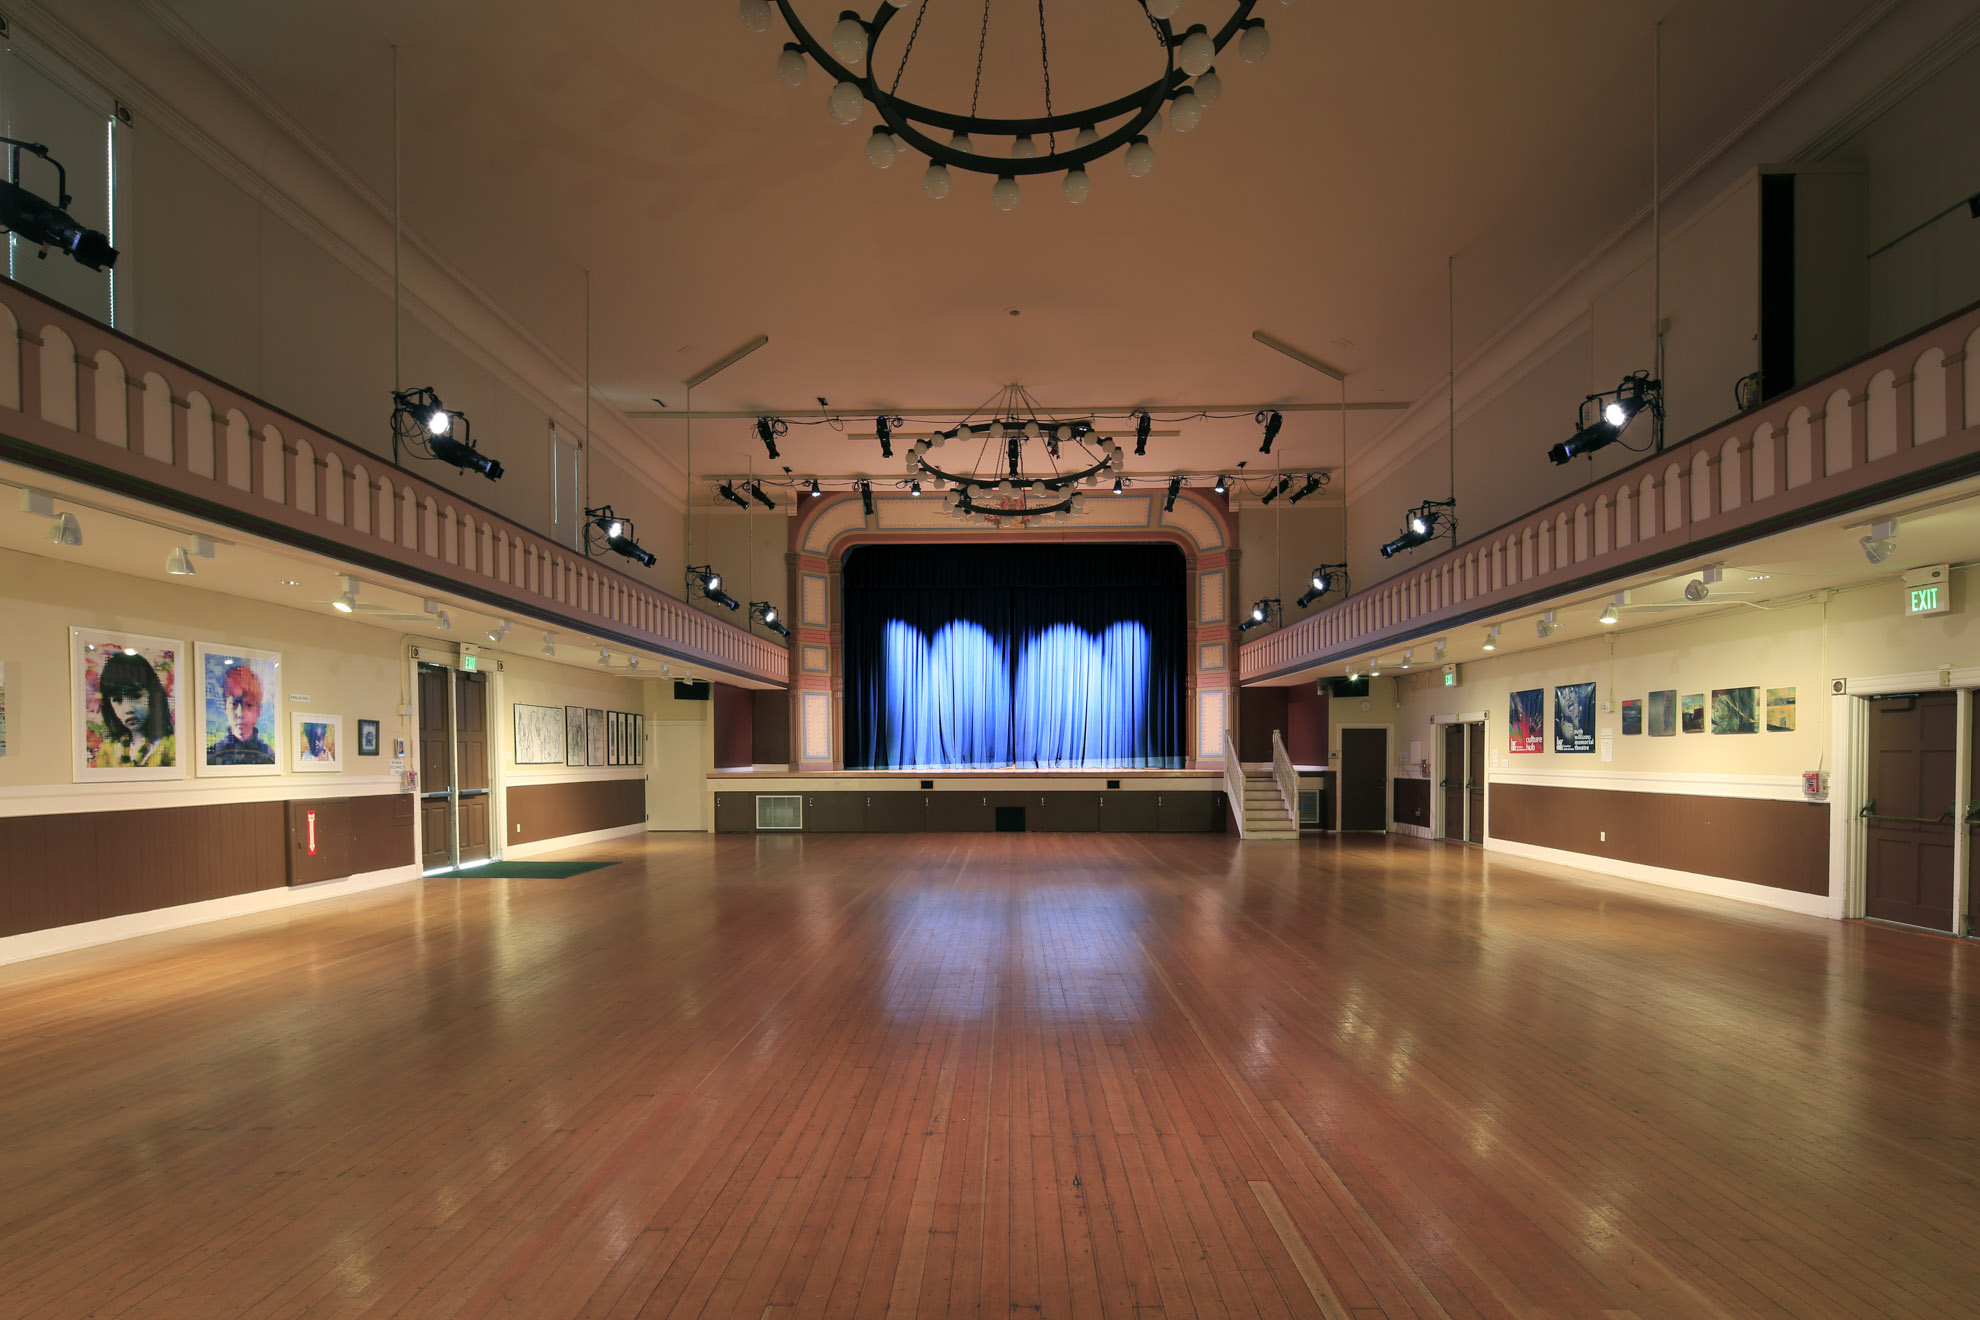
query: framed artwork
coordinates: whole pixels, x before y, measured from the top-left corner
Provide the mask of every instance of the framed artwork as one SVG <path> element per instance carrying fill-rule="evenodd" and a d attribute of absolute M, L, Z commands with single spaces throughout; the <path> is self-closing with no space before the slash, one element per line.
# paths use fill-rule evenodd
<path fill-rule="evenodd" d="M 621 765 L 620 717 L 618 711 L 607 712 L 607 765 L 616 766 Z"/>
<path fill-rule="evenodd" d="M 570 766 L 584 766 L 588 764 L 588 741 L 586 708 L 575 706 L 565 706 L 565 765 Z"/>
<path fill-rule="evenodd" d="M 279 653 L 230 647 L 199 641 L 194 644 L 200 691 L 195 701 L 199 722 L 194 770 L 199 776 L 255 776 L 280 774 L 283 768 L 279 722 L 282 708 L 281 658 Z"/>
<path fill-rule="evenodd" d="M 1705 732 L 1704 694 L 1686 694 L 1680 698 L 1680 720 L 1682 731 L 1687 734 Z"/>
<path fill-rule="evenodd" d="M 633 757 L 632 764 L 636 766 L 644 766 L 644 726 L 643 715 L 636 713 L 631 716 Z"/>
<path fill-rule="evenodd" d="M 330 773 L 342 770 L 342 717 L 298 710 L 291 713 L 292 747 L 292 771 Z"/>
<path fill-rule="evenodd" d="M 73 776 L 77 782 L 178 779 L 185 775 L 178 739 L 184 724 L 184 664 L 187 658 L 185 642 L 100 629 L 71 627 Z"/>
<path fill-rule="evenodd" d="M 565 746 L 564 713 L 560 707 L 529 705 L 516 702 L 513 706 L 514 758 L 518 764 L 556 764 L 565 762 Z"/>
<path fill-rule="evenodd" d="M 1626 736 L 1642 735 L 1643 730 L 1643 708 L 1641 699 L 1626 699 L 1621 704 L 1621 733 Z"/>
<path fill-rule="evenodd" d="M 0 660 L 0 757 L 6 756 L 7 750 L 6 690 L 5 675 L 5 662 Z"/>
<path fill-rule="evenodd" d="M 1711 716 L 1711 732 L 1715 734 L 1750 734 L 1758 732 L 1758 687 L 1731 688 L 1712 691 Z"/>
<path fill-rule="evenodd" d="M 1659 690 L 1648 693 L 1647 732 L 1651 737 L 1672 737 L 1677 733 L 1677 694 L 1675 690 Z"/>
<path fill-rule="evenodd" d="M 606 766 L 607 743 L 604 713 L 601 709 L 587 708 L 585 712 L 587 735 L 587 764 L 591 766 Z"/>
<path fill-rule="evenodd" d="M 1513 753 L 1539 753 L 1545 751 L 1544 689 L 1511 692 L 1509 702 L 1509 750 Z"/>
<path fill-rule="evenodd" d="M 1770 688 L 1766 690 L 1765 727 L 1768 732 L 1788 732 L 1796 730 L 1796 689 L 1792 687 L 1782 688 Z M 1 736 L 5 729 L 0 729 Z M 0 743 L 5 740 L 0 736 Z"/>
<path fill-rule="evenodd" d="M 358 724 L 358 734 L 357 755 L 362 756 L 374 757 L 379 755 L 379 721 L 375 720 L 359 719 Z"/>
<path fill-rule="evenodd" d="M 1595 749 L 1595 708 L 1596 684 L 1591 682 L 1556 686 L 1554 690 L 1555 751 L 1565 753 L 1592 753 Z"/>

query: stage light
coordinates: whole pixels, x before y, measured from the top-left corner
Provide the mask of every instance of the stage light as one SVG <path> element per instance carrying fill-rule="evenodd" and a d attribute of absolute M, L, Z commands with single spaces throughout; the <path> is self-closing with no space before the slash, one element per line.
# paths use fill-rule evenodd
<path fill-rule="evenodd" d="M 722 589 L 722 576 L 708 565 L 695 566 L 690 564 L 686 571 L 688 590 L 690 598 L 697 594 L 733 611 L 739 609 L 741 603 Z"/>
<path fill-rule="evenodd" d="M 349 575 L 340 575 L 342 590 L 341 594 L 331 602 L 333 608 L 342 613 L 350 614 L 355 611 L 359 586 L 357 579 Z"/>
<path fill-rule="evenodd" d="M 1124 485 L 1124 480 L 1121 476 L 1116 476 L 1112 485 L 1112 493 L 1118 495 L 1123 493 Z"/>
<path fill-rule="evenodd" d="M 1228 494 L 1229 483 L 1229 479 L 1226 475 L 1219 473 L 1213 487 L 1214 492 L 1220 496 Z"/>
<path fill-rule="evenodd" d="M 891 442 L 893 428 L 901 423 L 901 418 L 891 418 L 883 415 L 876 417 L 874 421 L 876 436 L 880 444 L 882 458 L 894 457 Z"/>
<path fill-rule="evenodd" d="M 1181 489 L 1183 485 L 1183 477 L 1175 476 L 1170 479 L 1167 489 L 1163 507 L 1165 513 L 1173 511 Z"/>
<path fill-rule="evenodd" d="M 1892 519 L 1877 523 L 1871 527 L 1869 533 L 1859 539 L 1859 543 L 1869 563 L 1874 565 L 1883 563 L 1895 552 L 1896 520 Z"/>
<path fill-rule="evenodd" d="M 861 480 L 858 485 L 861 498 L 863 511 L 869 517 L 873 515 L 876 510 L 869 480 Z"/>
<path fill-rule="evenodd" d="M 749 507 L 747 499 L 738 494 L 731 483 L 723 482 L 718 485 L 717 490 L 718 495 L 737 506 L 745 509 Z"/>
<path fill-rule="evenodd" d="M 1570 439 L 1550 448 L 1548 458 L 1556 465 L 1564 464 L 1576 457 L 1591 454 L 1616 441 L 1637 415 L 1647 409 L 1660 421 L 1663 415 L 1661 382 L 1650 378 L 1646 370 L 1623 378 L 1616 390 L 1587 395 L 1578 411 L 1576 432 Z M 1591 423 L 1584 421 L 1589 403 L 1601 404 L 1597 419 Z"/>
<path fill-rule="evenodd" d="M 781 622 L 778 610 L 767 601 L 751 602 L 750 611 L 752 621 L 761 623 L 767 628 L 781 636 L 789 638 L 789 628 Z"/>
<path fill-rule="evenodd" d="M 1307 608 L 1315 601 L 1332 592 L 1346 593 L 1348 589 L 1347 564 L 1322 564 L 1311 572 L 1309 589 L 1298 598 L 1297 605 L 1301 608 Z"/>
<path fill-rule="evenodd" d="M 449 464 L 461 470 L 476 473 L 492 481 L 501 479 L 505 471 L 501 462 L 480 452 L 472 440 L 469 419 L 461 412 L 447 409 L 430 386 L 393 392 L 394 409 L 392 417 L 395 460 L 403 450 Z"/>
<path fill-rule="evenodd" d="M 492 481 L 501 479 L 505 470 L 498 460 L 482 454 L 473 445 L 464 443 L 449 436 L 438 436 L 430 439 L 429 446 L 436 458 L 464 471 L 474 472 Z"/>
<path fill-rule="evenodd" d="M 1409 513 L 1405 530 L 1396 538 L 1378 549 L 1385 559 L 1422 545 L 1446 531 L 1455 531 L 1454 500 L 1426 501 Z"/>
<path fill-rule="evenodd" d="M 1543 640 L 1547 639 L 1554 635 L 1558 628 L 1555 610 L 1548 610 L 1536 620 L 1536 635 Z"/>
<path fill-rule="evenodd" d="M 1253 604 L 1246 618 L 1239 623 L 1239 631 L 1244 632 L 1267 623 L 1280 611 L 1280 600 L 1276 598 L 1261 598 Z"/>
<path fill-rule="evenodd" d="M 1289 503 L 1295 504 L 1321 488 L 1326 479 L 1323 474 L 1308 474 L 1303 485 L 1289 496 Z"/>
<path fill-rule="evenodd" d="M 1281 412 L 1270 410 L 1261 410 L 1255 414 L 1255 421 L 1262 424 L 1264 428 L 1260 453 L 1270 454 L 1275 439 L 1282 425 L 1283 419 Z"/>
<path fill-rule="evenodd" d="M 1270 505 L 1279 495 L 1290 489 L 1293 479 L 1289 476 L 1281 478 L 1275 486 L 1268 488 L 1261 498 L 1261 505 Z"/>
<path fill-rule="evenodd" d="M 812 497 L 822 497 L 823 492 L 817 479 L 814 478 L 809 481 L 809 495 Z"/>
<path fill-rule="evenodd" d="M 1497 650 L 1497 639 L 1500 633 L 1499 624 L 1488 627 L 1482 649 L 1489 652 Z"/>
<path fill-rule="evenodd" d="M 609 504 L 584 510 L 590 527 L 595 530 L 607 548 L 648 568 L 654 567 L 656 556 L 639 545 L 631 522 L 616 515 Z M 594 550 L 587 532 L 587 554 Z"/>
<path fill-rule="evenodd" d="M 766 494 L 759 482 L 751 482 L 746 488 L 749 494 L 766 508 L 774 510 L 777 506 L 772 498 Z"/>
<path fill-rule="evenodd" d="M 773 460 L 780 458 L 775 439 L 788 431 L 788 423 L 780 419 L 768 417 L 759 417 L 755 424 L 757 435 L 764 445 L 768 457 Z"/>
<path fill-rule="evenodd" d="M 47 248 L 54 247 L 88 269 L 103 271 L 113 267 L 119 255 L 103 233 L 83 226 L 64 210 L 73 200 L 66 190 L 66 170 L 48 154 L 46 146 L 4 136 L 0 140 L 12 147 L 11 178 L 21 178 L 19 153 L 22 149 L 40 157 L 57 171 L 56 201 L 52 203 L 14 182 L 0 180 L 0 225 L 42 250 L 37 255 L 45 259 Z"/>
<path fill-rule="evenodd" d="M 1136 420 L 1135 441 L 1135 453 L 1136 457 L 1145 456 L 1146 447 L 1152 428 L 1152 417 L 1146 409 L 1132 413 Z"/>

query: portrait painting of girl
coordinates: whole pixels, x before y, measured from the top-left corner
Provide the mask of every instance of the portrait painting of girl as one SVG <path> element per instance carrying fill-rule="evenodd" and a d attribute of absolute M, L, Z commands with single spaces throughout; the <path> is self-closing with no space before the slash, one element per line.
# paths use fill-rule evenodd
<path fill-rule="evenodd" d="M 181 716 L 179 689 L 183 642 L 93 630 L 71 629 L 75 654 L 77 779 L 110 779 L 178 778 L 185 772 L 177 750 Z"/>

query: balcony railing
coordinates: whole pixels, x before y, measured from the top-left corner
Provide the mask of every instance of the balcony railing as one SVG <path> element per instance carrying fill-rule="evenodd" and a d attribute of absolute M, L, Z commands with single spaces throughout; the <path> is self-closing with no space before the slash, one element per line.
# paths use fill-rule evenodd
<path fill-rule="evenodd" d="M 1239 650 L 1240 682 L 1368 656 L 1443 628 L 1604 584 L 1980 471 L 1980 306 L 1960 313 L 1793 393 L 1730 420 L 1272 634 L 1245 643 Z"/>
<path fill-rule="evenodd" d="M 502 610 L 774 686 L 788 681 L 788 651 L 501 517 L 447 490 L 10 282 L 0 280 L 0 345 L 13 340 L 19 351 L 0 354 L 0 456 L 142 498 L 249 533 L 333 556 L 359 567 L 479 600 Z"/>

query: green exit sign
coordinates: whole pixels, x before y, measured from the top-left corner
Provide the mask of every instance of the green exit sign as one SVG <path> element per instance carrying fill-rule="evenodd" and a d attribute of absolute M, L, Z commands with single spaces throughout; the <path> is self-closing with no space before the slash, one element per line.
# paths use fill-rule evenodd
<path fill-rule="evenodd" d="M 1458 679 L 1458 667 L 1456 663 L 1449 663 L 1443 666 L 1442 675 L 1442 684 L 1446 687 L 1453 687 L 1457 685 Z"/>
<path fill-rule="evenodd" d="M 1944 614 L 1950 612 L 1950 599 L 1948 566 L 1943 565 L 1910 571 L 1904 575 L 1905 611 L 1907 616 Z"/>
<path fill-rule="evenodd" d="M 469 672 L 475 672 L 478 668 L 478 657 L 472 654 L 468 654 L 461 657 L 461 670 Z"/>

